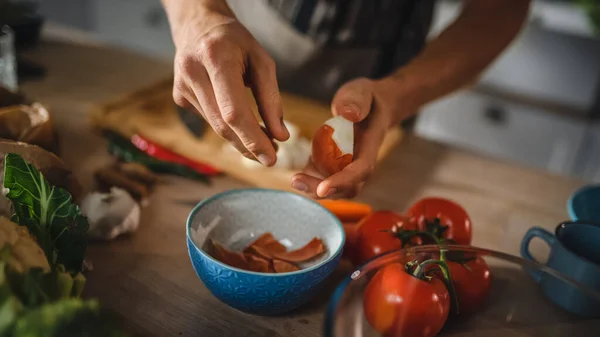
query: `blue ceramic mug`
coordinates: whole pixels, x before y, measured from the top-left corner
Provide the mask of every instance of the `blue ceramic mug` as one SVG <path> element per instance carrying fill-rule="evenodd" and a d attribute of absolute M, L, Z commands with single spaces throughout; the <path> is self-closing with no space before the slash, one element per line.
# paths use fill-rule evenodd
<path fill-rule="evenodd" d="M 596 184 L 592 185 L 587 185 L 580 188 L 571 195 L 567 202 L 567 209 L 571 219 L 574 220 L 583 220 L 595 222 L 600 222 L 600 184 Z"/>
<path fill-rule="evenodd" d="M 556 229 L 554 235 L 545 229 L 538 227 L 534 227 L 528 230 L 521 243 L 521 253 L 522 257 L 529 260 L 536 261 L 529 251 L 529 246 L 532 239 L 538 237 L 547 243 L 551 250 L 546 266 L 576 281 L 591 290 L 600 291 L 600 224 L 583 221 L 562 222 Z M 531 275 L 540 286 L 547 297 L 558 305 L 571 312 L 585 317 L 600 317 L 600 300 L 556 277 L 551 276 L 540 271 L 531 271 Z"/>

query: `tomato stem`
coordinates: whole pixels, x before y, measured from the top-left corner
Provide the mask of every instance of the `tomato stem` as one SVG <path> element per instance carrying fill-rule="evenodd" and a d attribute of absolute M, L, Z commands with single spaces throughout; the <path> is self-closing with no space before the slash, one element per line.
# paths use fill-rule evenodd
<path fill-rule="evenodd" d="M 436 236 L 441 238 L 445 232 L 449 230 L 449 226 L 442 225 L 441 220 L 439 217 L 435 217 L 433 220 L 429 220 L 425 219 L 424 221 L 425 223 L 425 227 L 426 231 Z"/>
<path fill-rule="evenodd" d="M 430 259 L 422 262 L 417 266 L 413 272 L 413 276 L 422 279 L 424 278 L 425 268 L 429 265 L 438 265 L 444 277 L 443 281 L 448 289 L 451 300 L 452 306 L 456 315 L 459 313 L 459 306 L 455 288 L 454 286 L 449 268 L 447 264 L 444 260 L 437 260 Z M 444 253 L 445 250 L 441 250 L 441 255 L 443 259 Z"/>
<path fill-rule="evenodd" d="M 438 245 L 442 243 L 442 241 L 437 237 L 431 233 L 422 231 L 412 230 L 402 230 L 398 232 L 388 231 L 390 232 L 402 241 L 403 246 L 407 243 L 414 237 L 424 237 L 430 239 L 436 244 Z"/>

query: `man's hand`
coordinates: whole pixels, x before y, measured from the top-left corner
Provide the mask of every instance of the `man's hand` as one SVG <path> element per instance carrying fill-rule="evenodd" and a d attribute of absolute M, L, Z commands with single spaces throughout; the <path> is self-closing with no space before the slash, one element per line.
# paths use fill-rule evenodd
<path fill-rule="evenodd" d="M 377 81 L 364 78 L 360 78 L 347 83 L 338 90 L 332 102 L 332 115 L 340 115 L 351 121 L 358 123 L 359 127 L 355 135 L 354 154 L 353 161 L 341 171 L 329 177 L 324 176 L 318 172 L 310 160 L 303 172 L 295 175 L 292 179 L 292 186 L 314 198 L 347 198 L 354 197 L 374 170 L 378 153 L 386 133 L 392 124 L 396 122 L 411 111 L 408 106 L 402 107 L 399 95 L 399 80 L 386 79 Z"/>
<path fill-rule="evenodd" d="M 422 106 L 469 84 L 506 48 L 520 30 L 526 19 L 531 0 L 466 0 L 460 16 L 437 37 L 429 43 L 420 54 L 389 77 L 380 81 L 374 81 L 363 79 L 350 82 L 340 89 L 333 100 L 333 113 L 342 115 L 353 121 L 360 121 L 360 130 L 355 137 L 354 161 L 341 172 L 329 177 L 324 177 L 316 171 L 313 165 L 309 163 L 303 173 L 295 175 L 292 179 L 292 186 L 316 198 L 353 197 L 362 186 L 374 167 L 378 151 L 388 127 L 415 113 Z"/>
<path fill-rule="evenodd" d="M 283 114 L 274 61 L 245 28 L 236 19 L 232 12 L 222 0 L 204 0 L 187 2 L 179 0 L 173 4 L 168 0 L 163 0 L 169 14 L 176 51 L 174 66 L 174 82 L 173 97 L 176 104 L 184 108 L 202 115 L 216 132 L 223 138 L 228 140 L 238 151 L 248 158 L 257 160 L 268 167 L 276 163 L 276 152 L 270 137 L 283 142 L 289 138 L 289 133 L 283 122 Z M 266 128 L 262 129 L 252 112 L 246 88 L 251 88 Z"/>

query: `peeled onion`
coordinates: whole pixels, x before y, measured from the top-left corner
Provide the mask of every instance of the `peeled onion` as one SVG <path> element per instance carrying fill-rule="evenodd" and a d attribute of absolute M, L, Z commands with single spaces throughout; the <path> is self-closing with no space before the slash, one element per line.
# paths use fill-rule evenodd
<path fill-rule="evenodd" d="M 277 157 L 277 160 L 274 166 L 278 168 L 288 169 L 292 167 L 293 153 L 293 144 L 287 143 L 277 142 L 278 148 L 276 153 Z"/>
<path fill-rule="evenodd" d="M 351 163 L 353 158 L 354 142 L 354 123 L 340 116 L 336 116 L 328 120 L 315 132 L 312 142 L 312 161 L 319 172 L 328 176 L 335 174 Z"/>
<path fill-rule="evenodd" d="M 273 167 L 276 168 L 290 170 L 299 170 L 305 166 L 311 154 L 311 146 L 310 141 L 303 137 L 300 133 L 299 127 L 286 120 L 284 122 L 290 134 L 290 136 L 288 140 L 284 142 L 273 140 L 273 142 L 276 146 L 277 161 Z M 257 161 L 247 158 L 242 155 L 229 143 L 225 143 L 223 146 L 223 152 L 239 155 L 242 163 L 246 168 L 255 169 L 264 168 L 264 166 Z M 264 124 L 260 123 L 264 128 Z"/>

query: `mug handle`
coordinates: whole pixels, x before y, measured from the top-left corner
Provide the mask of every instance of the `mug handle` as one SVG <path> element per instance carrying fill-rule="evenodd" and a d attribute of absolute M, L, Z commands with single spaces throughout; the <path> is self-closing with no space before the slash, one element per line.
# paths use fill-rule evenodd
<path fill-rule="evenodd" d="M 552 248 L 556 240 L 555 236 L 548 231 L 540 227 L 532 227 L 527 231 L 522 240 L 521 245 L 521 255 L 524 259 L 539 263 L 531 254 L 529 250 L 530 242 L 534 237 L 538 237 L 544 241 Z M 530 271 L 531 276 L 535 281 L 539 283 L 542 277 L 542 271 Z"/>

